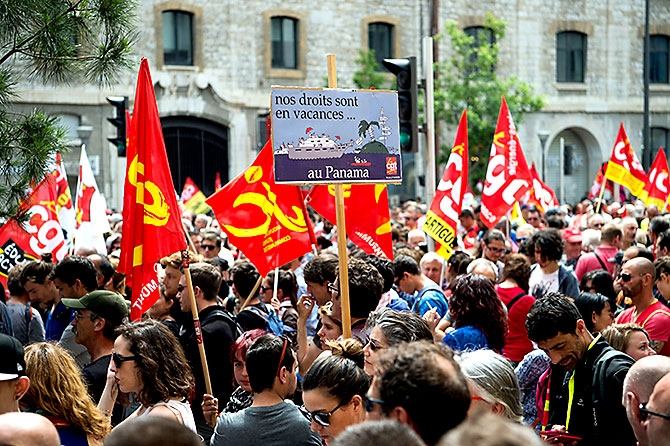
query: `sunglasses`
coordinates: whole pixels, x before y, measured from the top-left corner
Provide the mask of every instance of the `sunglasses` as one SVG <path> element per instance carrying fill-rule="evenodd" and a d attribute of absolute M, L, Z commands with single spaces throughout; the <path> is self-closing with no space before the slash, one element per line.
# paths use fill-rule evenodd
<path fill-rule="evenodd" d="M 309 412 L 304 406 L 304 405 L 299 408 L 301 412 L 309 422 L 313 421 L 320 425 L 324 427 L 330 426 L 330 418 L 334 412 L 335 412 L 345 404 L 344 402 L 340 402 L 334 409 L 329 412 L 325 412 L 319 411 Z"/>
<path fill-rule="evenodd" d="M 205 245 L 201 244 L 200 247 L 201 249 L 208 250 L 212 250 L 216 249 L 216 246 L 212 245 Z"/>
<path fill-rule="evenodd" d="M 117 353 L 113 353 L 112 355 L 112 359 L 116 368 L 119 369 L 124 362 L 134 360 L 138 358 L 137 356 L 123 356 Z"/>
<path fill-rule="evenodd" d="M 641 415 L 640 417 L 642 421 L 646 421 L 649 417 L 650 416 L 657 416 L 664 419 L 669 420 L 670 420 L 670 414 L 666 414 L 653 411 L 649 410 L 646 408 L 647 402 L 639 404 L 639 408 Z"/>
<path fill-rule="evenodd" d="M 377 399 L 366 396 L 363 399 L 363 403 L 365 411 L 369 413 L 373 412 L 374 410 L 374 406 L 375 404 L 384 406 L 386 403 L 382 400 Z"/>
<path fill-rule="evenodd" d="M 591 225 L 595 228 L 601 228 L 605 225 L 602 223 L 598 223 Z"/>
<path fill-rule="evenodd" d="M 629 273 L 621 273 L 617 276 L 617 280 L 618 279 L 625 283 L 630 282 L 634 276 Z M 644 275 L 642 274 L 638 275 L 641 277 Z"/>
<path fill-rule="evenodd" d="M 369 345 L 371 350 L 373 351 L 377 351 L 386 348 L 376 343 L 371 339 L 369 339 L 367 345 Z"/>
<path fill-rule="evenodd" d="M 328 291 L 332 293 L 339 293 L 339 288 L 338 288 L 331 283 L 328 283 L 327 286 Z"/>

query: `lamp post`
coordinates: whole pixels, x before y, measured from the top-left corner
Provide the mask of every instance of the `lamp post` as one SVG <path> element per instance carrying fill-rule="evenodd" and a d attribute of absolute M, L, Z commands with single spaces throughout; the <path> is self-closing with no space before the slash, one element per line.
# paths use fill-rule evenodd
<path fill-rule="evenodd" d="M 546 148 L 545 146 L 549 136 L 549 132 L 545 130 L 540 130 L 537 134 L 541 144 L 541 152 L 542 150 L 541 156 L 542 164 L 541 169 L 542 177 L 542 181 L 546 182 L 546 169 L 545 165 L 546 157 Z"/>

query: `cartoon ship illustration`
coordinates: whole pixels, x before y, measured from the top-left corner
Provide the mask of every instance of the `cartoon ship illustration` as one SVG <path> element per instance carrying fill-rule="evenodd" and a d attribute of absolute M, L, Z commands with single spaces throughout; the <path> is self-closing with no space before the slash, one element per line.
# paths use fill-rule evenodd
<path fill-rule="evenodd" d="M 350 163 L 350 166 L 357 167 L 363 167 L 370 166 L 372 162 L 367 161 L 365 158 L 361 158 L 357 156 L 354 156 L 354 162 Z"/>
<path fill-rule="evenodd" d="M 291 143 L 285 144 L 288 151 L 289 159 L 323 159 L 340 158 L 347 148 L 351 147 L 353 143 L 345 144 L 339 144 L 327 135 L 323 134 L 319 136 L 312 132 L 307 139 L 301 137 L 298 142 L 297 146 Z"/>

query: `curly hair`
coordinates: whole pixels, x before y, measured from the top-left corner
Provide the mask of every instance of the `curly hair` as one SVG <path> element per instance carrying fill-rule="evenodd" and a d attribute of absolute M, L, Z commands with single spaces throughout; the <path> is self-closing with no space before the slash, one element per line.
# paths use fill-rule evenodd
<path fill-rule="evenodd" d="M 502 274 L 501 282 L 502 282 L 508 279 L 514 280 L 521 289 L 528 294 L 529 288 L 529 280 L 531 272 L 529 260 L 524 254 L 509 254 L 506 259 Z"/>
<path fill-rule="evenodd" d="M 22 399 L 22 403 L 28 405 L 31 409 L 44 411 L 48 415 L 64 419 L 72 426 L 80 429 L 88 436 L 101 442 L 109 432 L 111 428 L 109 421 L 96 406 L 89 394 L 80 370 L 75 361 L 65 349 L 53 343 L 40 342 L 31 344 L 25 348 L 26 373 L 30 380 L 30 387 Z"/>
<path fill-rule="evenodd" d="M 449 301 L 449 309 L 455 329 L 466 326 L 475 326 L 481 329 L 485 334 L 489 344 L 494 350 L 501 351 L 504 345 L 507 331 L 507 316 L 502 303 L 498 297 L 493 283 L 487 278 L 474 274 L 470 274 L 463 276 L 459 276 L 455 281 Z"/>
<path fill-rule="evenodd" d="M 338 260 L 336 256 L 322 253 L 308 261 L 303 268 L 303 276 L 306 281 L 316 283 L 321 285 L 327 282 L 333 283 L 337 277 L 337 272 Z"/>
<path fill-rule="evenodd" d="M 560 232 L 556 229 L 550 228 L 548 229 L 542 229 L 532 236 L 531 243 L 535 250 L 539 250 L 542 256 L 551 261 L 560 261 L 563 254 L 563 241 Z"/>
<path fill-rule="evenodd" d="M 364 261 L 356 259 L 349 259 L 348 264 L 348 279 L 350 302 L 350 312 L 352 317 L 357 318 L 367 318 L 370 312 L 375 310 L 382 296 L 383 280 L 381 275 L 375 267 Z"/>
<path fill-rule="evenodd" d="M 572 334 L 576 332 L 578 320 L 582 319 L 581 314 L 575 304 L 568 299 L 565 295 L 556 292 L 552 292 L 536 300 L 529 310 L 526 321 L 526 326 L 529 338 L 536 343 L 550 339 L 560 334 Z"/>
<path fill-rule="evenodd" d="M 194 377 L 181 346 L 175 336 L 164 324 L 150 320 L 128 324 L 118 327 L 116 334 L 127 340 L 132 355 L 137 357 L 135 362 L 143 385 L 137 396 L 140 402 L 146 407 L 175 397 L 188 399 L 194 384 Z"/>

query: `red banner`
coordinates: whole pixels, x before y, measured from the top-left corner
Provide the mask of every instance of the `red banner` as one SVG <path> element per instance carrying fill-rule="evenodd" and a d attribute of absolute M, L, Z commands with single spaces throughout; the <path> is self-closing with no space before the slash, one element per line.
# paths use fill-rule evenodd
<path fill-rule="evenodd" d="M 651 167 L 648 180 L 645 185 L 644 189 L 639 198 L 643 200 L 646 206 L 655 205 L 659 210 L 663 210 L 668 199 L 668 193 L 670 189 L 669 172 L 668 163 L 662 146 L 658 151 L 655 159 Z"/>
<path fill-rule="evenodd" d="M 34 260 L 40 257 L 31 247 L 31 240 L 33 236 L 27 232 L 21 224 L 10 218 L 0 229 L 0 282 L 6 289 L 7 285 L 7 277 L 9 272 L 15 265 L 29 261 Z"/>
<path fill-rule="evenodd" d="M 424 223 L 422 229 L 438 243 L 437 253 L 447 259 L 451 256 L 453 245 L 457 232 L 459 215 L 462 209 L 463 199 L 467 188 L 469 155 L 468 154 L 468 135 L 466 111 L 463 111 L 458 127 L 454 143 L 445 169 Z"/>
<path fill-rule="evenodd" d="M 382 184 L 355 184 L 351 185 L 343 185 L 345 214 L 346 233 L 351 241 L 367 253 L 393 259 L 393 252 L 387 187 Z M 315 185 L 308 194 L 308 204 L 331 223 L 336 224 L 335 185 Z"/>
<path fill-rule="evenodd" d="M 185 237 L 169 168 L 153 86 L 147 60 L 142 57 L 137 83 L 133 114 L 127 140 L 127 154 L 128 164 L 124 189 L 123 232 L 121 255 L 119 271 L 127 274 L 126 283 L 132 288 L 131 309 L 131 320 L 138 320 L 155 302 L 159 296 L 159 290 L 156 266 L 159 259 L 175 252 L 187 249 Z"/>
<path fill-rule="evenodd" d="M 554 191 L 545 183 L 541 180 L 538 174 L 534 162 L 531 165 L 532 185 L 533 184 L 530 194 L 530 199 L 543 214 L 549 209 L 559 206 L 559 201 Z"/>
<path fill-rule="evenodd" d="M 647 176 L 644 170 L 631 146 L 623 125 L 621 122 L 619 130 L 605 174 L 606 178 L 620 184 L 629 189 L 634 196 L 640 196 L 647 180 Z"/>
<path fill-rule="evenodd" d="M 260 274 L 265 276 L 273 269 L 295 259 L 311 250 L 311 226 L 305 208 L 300 187 L 275 183 L 272 148 L 269 141 L 263 148 L 252 165 L 211 196 L 205 201 L 213 210 L 218 221 L 232 243 L 240 249 L 257 268 Z"/>
<path fill-rule="evenodd" d="M 502 102 L 491 148 L 491 152 L 484 186 L 482 194 L 481 219 L 488 228 L 493 228 L 498 221 L 510 211 L 516 201 L 520 200 L 529 190 L 532 184 L 532 178 L 517 133 L 513 120 L 503 95 Z"/>

